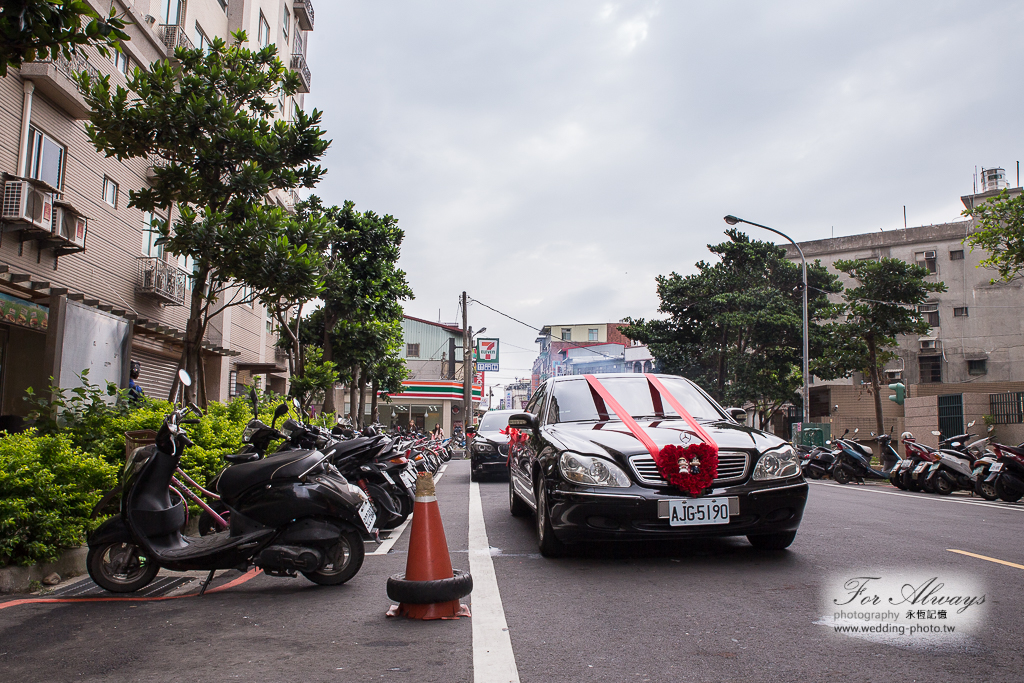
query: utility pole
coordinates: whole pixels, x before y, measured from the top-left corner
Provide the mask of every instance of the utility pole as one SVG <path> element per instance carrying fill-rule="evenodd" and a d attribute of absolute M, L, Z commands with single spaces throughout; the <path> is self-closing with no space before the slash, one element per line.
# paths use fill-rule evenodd
<path fill-rule="evenodd" d="M 470 346 L 472 334 L 468 324 L 468 314 L 467 295 L 465 290 L 462 294 L 463 340 L 463 393 L 464 407 L 463 430 L 468 429 L 472 423 L 472 353 Z"/>

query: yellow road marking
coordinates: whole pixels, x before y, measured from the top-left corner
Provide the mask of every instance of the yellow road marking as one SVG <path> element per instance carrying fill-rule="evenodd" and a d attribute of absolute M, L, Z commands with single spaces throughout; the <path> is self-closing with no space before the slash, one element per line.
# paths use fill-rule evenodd
<path fill-rule="evenodd" d="M 1024 570 L 1024 565 L 1014 563 L 982 555 L 955 549 L 947 549 L 948 551 L 996 563 Z"/>

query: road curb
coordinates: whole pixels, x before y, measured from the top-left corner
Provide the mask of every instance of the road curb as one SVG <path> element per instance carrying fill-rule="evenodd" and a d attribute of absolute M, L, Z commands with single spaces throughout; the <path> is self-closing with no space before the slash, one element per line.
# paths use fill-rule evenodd
<path fill-rule="evenodd" d="M 40 581 L 47 576 L 55 572 L 60 575 L 62 579 L 83 574 L 87 571 L 86 561 L 88 550 L 85 546 L 66 551 L 56 562 L 24 567 L 20 566 L 13 566 L 0 569 L 0 594 L 23 593 L 29 591 L 33 581 Z"/>

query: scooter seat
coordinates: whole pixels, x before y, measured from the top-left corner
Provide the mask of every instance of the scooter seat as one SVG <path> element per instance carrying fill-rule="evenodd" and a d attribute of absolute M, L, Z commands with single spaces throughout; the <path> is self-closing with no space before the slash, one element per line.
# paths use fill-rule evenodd
<path fill-rule="evenodd" d="M 253 462 L 246 462 L 226 468 L 219 477 L 218 491 L 225 500 L 233 500 L 250 488 L 276 481 L 298 478 L 320 463 L 326 457 L 317 451 L 302 450 L 279 453 Z"/>
<path fill-rule="evenodd" d="M 239 453 L 229 454 L 224 455 L 224 459 L 234 464 L 238 464 L 250 462 L 260 459 L 259 453 L 255 452 L 243 452 Z"/>

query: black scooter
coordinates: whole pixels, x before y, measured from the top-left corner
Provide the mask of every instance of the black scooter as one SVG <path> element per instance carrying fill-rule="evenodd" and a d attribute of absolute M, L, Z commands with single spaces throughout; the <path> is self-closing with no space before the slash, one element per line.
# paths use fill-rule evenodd
<path fill-rule="evenodd" d="M 195 405 L 170 412 L 157 435 L 155 445 L 134 450 L 126 464 L 120 514 L 111 517 L 90 535 L 87 564 L 90 577 L 105 590 L 120 593 L 137 591 L 152 581 L 161 567 L 175 571 L 210 570 L 199 594 L 204 592 L 217 569 L 247 570 L 254 565 L 275 576 L 296 576 L 297 571 L 319 585 L 338 585 L 354 577 L 364 560 L 364 539 L 374 539 L 374 511 L 363 491 L 347 482 L 318 450 L 292 451 L 231 467 L 221 474 L 218 489 L 222 502 L 230 512 L 230 530 L 196 538 L 180 534 L 187 514 L 181 495 L 172 495 L 171 481 L 184 449 L 192 444 L 182 425 L 198 422 L 185 418 L 189 413 L 202 414 Z M 183 384 L 192 383 L 187 373 L 179 371 Z"/>
<path fill-rule="evenodd" d="M 891 447 L 883 449 L 880 457 L 883 469 L 878 471 L 871 467 L 870 462 L 873 455 L 869 450 L 857 442 L 851 439 L 839 438 L 834 443 L 838 450 L 834 451 L 836 458 L 831 471 L 832 479 L 840 484 L 846 484 L 852 481 L 862 482 L 866 479 L 875 479 L 888 480 L 892 469 L 900 462 L 900 458 Z M 845 430 L 844 437 L 850 430 Z"/>

